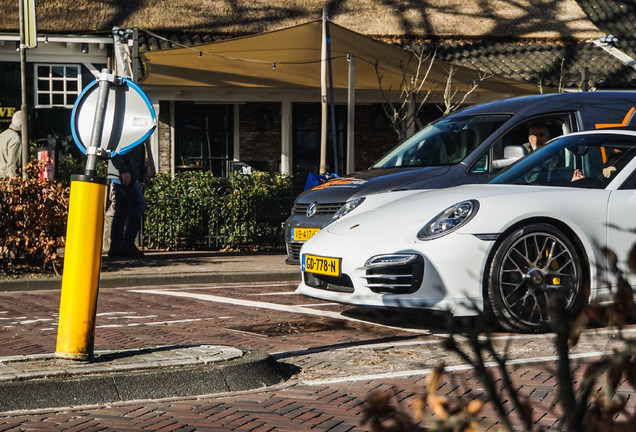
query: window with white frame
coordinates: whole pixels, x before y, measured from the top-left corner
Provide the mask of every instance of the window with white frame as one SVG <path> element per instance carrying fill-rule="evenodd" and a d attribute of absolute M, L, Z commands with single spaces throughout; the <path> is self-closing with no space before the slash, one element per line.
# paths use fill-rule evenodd
<path fill-rule="evenodd" d="M 62 107 L 67 108 L 72 108 L 82 89 L 81 65 L 45 64 L 35 64 L 35 70 L 36 108 Z"/>

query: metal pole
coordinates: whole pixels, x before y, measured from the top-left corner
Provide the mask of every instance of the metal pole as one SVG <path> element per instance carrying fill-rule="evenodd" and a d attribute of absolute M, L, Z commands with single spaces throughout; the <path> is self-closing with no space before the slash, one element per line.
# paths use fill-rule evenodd
<path fill-rule="evenodd" d="M 588 67 L 583 67 L 582 72 L 582 80 L 581 91 L 585 92 L 589 91 L 589 71 Z"/>
<path fill-rule="evenodd" d="M 93 359 L 96 313 L 103 241 L 105 196 L 108 180 L 102 177 L 82 175 L 72 175 L 64 258 L 64 269 L 60 299 L 60 305 L 55 357 L 88 362 Z"/>
<path fill-rule="evenodd" d="M 137 26 L 133 30 L 133 43 L 131 51 L 132 62 L 131 67 L 132 71 L 132 75 L 131 77 L 136 84 L 139 80 L 139 47 L 138 43 L 139 33 Z"/>
<path fill-rule="evenodd" d="M 85 171 L 85 175 L 91 176 L 96 175 L 98 158 L 97 153 L 101 146 L 106 110 L 108 102 L 108 96 L 111 82 L 114 80 L 113 72 L 108 69 L 103 69 L 99 77 L 98 97 L 90 143 L 87 153 L 87 159 Z"/>
<path fill-rule="evenodd" d="M 338 159 L 338 145 L 336 129 L 337 129 L 337 121 L 335 115 L 335 108 L 332 70 L 331 49 L 328 16 L 325 16 L 326 42 L 327 50 L 328 72 L 329 81 L 330 101 L 332 128 L 332 140 L 334 164 L 332 171 L 337 174 L 340 174 Z"/>
<path fill-rule="evenodd" d="M 355 73 L 356 67 L 355 60 L 355 56 L 349 55 L 348 58 L 349 62 L 348 89 L 348 111 L 347 134 L 347 147 L 346 158 L 347 162 L 346 175 L 355 171 L 355 145 L 354 141 L 355 131 Z"/>
<path fill-rule="evenodd" d="M 22 117 L 21 134 L 22 172 L 23 180 L 28 178 L 26 168 L 28 161 L 28 149 L 29 145 L 28 136 L 28 118 L 27 95 L 26 70 L 26 54 L 25 31 L 25 14 L 23 2 L 25 0 L 19 0 L 20 51 L 21 77 L 21 113 Z"/>
<path fill-rule="evenodd" d="M 72 176 L 68 215 L 64 264 L 56 349 L 55 357 L 81 361 L 93 360 L 96 312 L 103 241 L 105 198 L 108 179 L 97 176 L 97 162 L 100 155 L 109 155 L 108 150 L 101 149 L 103 131 L 111 83 L 120 84 L 122 78 L 114 76 L 111 70 L 103 69 L 99 77 L 98 94 L 90 143 L 87 149 L 87 158 L 85 174 Z"/>
<path fill-rule="evenodd" d="M 327 12 L 327 8 L 326 4 L 323 8 L 322 44 L 321 55 L 321 115 L 320 156 L 319 174 L 325 174 L 327 170 L 326 162 L 327 156 L 327 83 L 326 70 L 327 66 L 326 61 L 327 54 L 326 31 L 326 26 L 325 24 Z"/>

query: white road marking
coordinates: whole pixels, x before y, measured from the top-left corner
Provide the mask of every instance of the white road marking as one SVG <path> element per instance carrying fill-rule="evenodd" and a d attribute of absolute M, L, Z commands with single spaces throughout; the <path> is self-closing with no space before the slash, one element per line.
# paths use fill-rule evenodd
<path fill-rule="evenodd" d="M 212 295 L 162 290 L 156 290 L 129 290 L 129 292 L 164 295 L 197 299 L 200 300 L 249 307 L 263 309 L 268 309 L 292 313 L 311 315 L 362 323 L 369 325 L 374 325 L 412 333 L 423 334 L 431 334 L 430 330 L 409 329 L 379 324 L 344 316 L 337 312 L 325 311 L 298 306 L 293 306 L 262 302 L 229 298 L 221 297 Z"/>
<path fill-rule="evenodd" d="M 277 295 L 275 296 L 282 295 L 299 295 L 292 291 L 288 291 L 286 292 L 278 292 L 264 293 L 248 294 L 248 296 L 268 296 Z"/>
<path fill-rule="evenodd" d="M 357 322 L 418 334 L 425 334 L 444 338 L 450 335 L 447 333 L 434 333 L 429 330 L 415 329 L 385 325 L 363 320 L 347 317 L 337 312 L 324 311 L 310 308 L 305 305 L 293 306 L 247 300 L 236 299 L 204 294 L 191 293 L 166 289 L 136 289 L 128 292 L 156 294 L 190 298 L 220 303 L 249 307 L 275 310 L 293 313 L 312 315 L 325 317 L 348 321 Z M 541 337 L 546 338 L 552 338 L 552 334 L 548 333 L 543 335 L 530 334 L 526 335 L 508 335 L 492 337 L 492 340 L 509 340 L 524 339 Z M 617 332 L 613 329 L 607 329 L 605 330 L 594 330 L 589 332 L 596 334 L 609 334 Z M 636 331 L 636 328 L 624 329 L 623 332 L 629 332 Z M 437 340 L 430 343 L 438 343 L 441 341 Z"/>
<path fill-rule="evenodd" d="M 443 342 L 438 339 L 432 339 L 434 340 L 418 341 L 395 342 L 372 344 L 351 342 L 346 346 L 337 347 L 335 348 L 331 346 L 328 348 L 317 347 L 294 351 L 275 352 L 269 354 L 276 359 L 294 357 L 328 351 L 341 351 L 357 349 L 386 349 L 395 347 L 439 344 Z"/>
<path fill-rule="evenodd" d="M 269 296 L 292 295 L 300 295 L 293 291 L 291 292 L 279 292 L 265 293 L 247 294 L 247 296 L 258 296 L 256 297 L 265 296 Z M 338 303 L 328 303 L 324 302 L 326 303 L 312 304 L 307 304 L 299 305 L 297 306 L 308 307 L 315 307 L 341 305 Z"/>
<path fill-rule="evenodd" d="M 388 379 L 415 376 L 418 375 L 427 375 L 433 372 L 435 369 L 421 369 L 419 370 L 413 370 L 403 371 L 381 374 L 360 375 L 318 380 L 303 380 L 301 384 L 310 385 L 320 385 L 361 381 L 370 381 L 380 379 Z M 547 357 L 538 357 L 526 359 L 507 360 L 506 366 L 515 365 L 546 362 L 559 360 L 559 356 L 549 356 Z M 570 355 L 570 359 L 574 359 L 605 356 L 613 353 L 610 350 L 603 352 L 597 352 L 577 354 Z M 456 365 L 454 366 L 446 366 L 445 371 L 450 372 L 467 370 L 472 369 L 472 365 Z M 484 364 L 487 367 L 499 367 L 498 363 L 494 362 L 488 362 Z"/>
<path fill-rule="evenodd" d="M 17 323 L 19 324 L 24 325 L 26 324 L 29 324 L 46 321 L 53 321 L 53 319 L 51 318 L 44 318 L 40 319 L 27 320 L 23 321 Z"/>
<path fill-rule="evenodd" d="M 295 287 L 299 284 L 296 282 L 291 283 L 263 284 L 237 284 L 233 285 L 197 286 L 169 286 L 165 288 L 156 288 L 153 290 L 168 290 L 172 291 L 193 290 L 222 289 L 234 289 L 238 287 L 245 288 L 256 288 L 279 287 L 292 287 L 295 291 Z M 295 292 L 291 291 L 290 294 Z"/>
<path fill-rule="evenodd" d="M 322 303 L 318 304 L 307 304 L 299 305 L 297 306 L 304 307 L 315 307 L 330 306 L 334 306 L 341 305 L 338 303 Z"/>
<path fill-rule="evenodd" d="M 136 312 L 105 312 L 104 313 L 100 313 L 96 314 L 96 316 L 100 316 L 117 315 L 124 315 L 133 314 Z"/>
<path fill-rule="evenodd" d="M 203 319 L 186 319 L 180 320 L 164 321 L 145 323 L 139 323 L 119 324 L 97 325 L 96 328 L 117 328 L 128 327 L 149 326 L 156 325 L 173 324 L 194 322 L 214 320 L 214 318 L 205 318 Z"/>
<path fill-rule="evenodd" d="M 449 336 L 442 334 L 436 334 L 431 336 L 441 337 L 434 339 L 397 342 L 392 342 L 373 344 L 351 342 L 345 345 L 336 347 L 330 346 L 327 348 L 318 346 L 301 350 L 276 352 L 270 354 L 273 358 L 278 359 L 308 355 L 328 351 L 339 351 L 369 349 L 386 349 L 410 346 L 418 346 L 427 345 L 440 344 Z M 549 332 L 544 334 L 510 335 L 491 337 L 492 341 L 506 340 L 543 339 L 552 339 L 555 335 Z M 605 330 L 589 330 L 583 333 L 583 336 L 590 336 L 620 334 L 618 329 L 607 329 Z M 622 329 L 622 333 L 635 332 L 636 328 Z M 458 341 L 463 341 L 468 340 L 460 335 L 454 335 Z M 480 336 L 480 339 L 485 339 L 485 336 Z"/>

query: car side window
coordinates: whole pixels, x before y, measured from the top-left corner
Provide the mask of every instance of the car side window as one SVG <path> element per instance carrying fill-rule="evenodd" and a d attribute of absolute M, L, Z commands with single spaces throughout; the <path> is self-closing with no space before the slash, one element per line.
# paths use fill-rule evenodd
<path fill-rule="evenodd" d="M 484 173 L 488 173 L 489 171 L 491 155 L 491 148 L 482 155 L 472 167 L 469 172 L 473 174 Z"/>
<path fill-rule="evenodd" d="M 632 190 L 636 189 L 636 173 L 635 173 L 618 189 L 623 190 Z"/>
<path fill-rule="evenodd" d="M 541 125 L 547 129 L 549 139 L 571 132 L 572 128 L 570 118 L 570 114 L 561 114 L 549 116 L 536 117 L 519 124 L 508 131 L 493 143 L 490 149 L 486 152 L 474 163 L 469 172 L 475 174 L 493 172 L 499 171 L 494 166 L 493 161 L 498 161 L 504 158 L 504 149 L 509 146 L 524 146 L 527 153 L 532 147 L 529 141 L 530 127 L 534 125 Z"/>

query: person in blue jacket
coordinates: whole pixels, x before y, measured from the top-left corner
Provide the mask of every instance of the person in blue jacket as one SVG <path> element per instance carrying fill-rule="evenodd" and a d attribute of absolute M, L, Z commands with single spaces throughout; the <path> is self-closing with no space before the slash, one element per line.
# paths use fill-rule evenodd
<path fill-rule="evenodd" d="M 111 223 L 110 246 L 108 253 L 109 257 L 140 257 L 145 254 L 135 246 L 135 240 L 141 227 L 143 213 L 146 205 L 146 201 L 139 183 L 142 180 L 148 182 L 150 178 L 145 161 L 145 143 L 137 146 L 126 154 L 114 156 L 109 162 L 108 176 L 111 180 L 114 188 L 114 202 L 115 208 L 113 218 Z"/>

